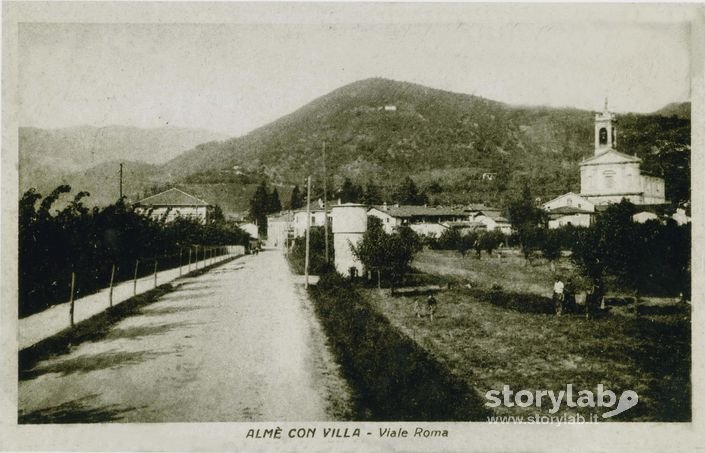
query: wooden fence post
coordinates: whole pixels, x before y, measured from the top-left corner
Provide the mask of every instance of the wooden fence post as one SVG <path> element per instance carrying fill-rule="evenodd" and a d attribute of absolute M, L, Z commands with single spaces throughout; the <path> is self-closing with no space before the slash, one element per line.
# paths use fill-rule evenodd
<path fill-rule="evenodd" d="M 73 329 L 74 325 L 74 308 L 75 304 L 74 300 L 75 284 L 75 272 L 71 272 L 71 282 L 70 305 L 70 310 L 69 314 L 70 318 L 70 325 Z"/>
<path fill-rule="evenodd" d="M 158 267 L 158 262 L 155 258 L 154 265 L 154 288 L 158 287 L 157 286 L 157 281 Z"/>
<path fill-rule="evenodd" d="M 112 307 L 113 305 L 113 287 L 116 268 L 115 264 L 113 264 L 112 267 L 110 280 L 109 295 L 109 306 Z"/>
<path fill-rule="evenodd" d="M 180 247 L 179 252 L 179 277 L 183 276 L 182 275 L 182 250 Z"/>
<path fill-rule="evenodd" d="M 192 271 L 191 270 L 191 247 L 189 247 L 188 256 L 188 272 Z"/>
<path fill-rule="evenodd" d="M 137 294 L 137 279 L 138 273 L 139 259 L 137 259 L 135 265 L 134 275 L 133 284 L 133 296 L 136 296 Z"/>

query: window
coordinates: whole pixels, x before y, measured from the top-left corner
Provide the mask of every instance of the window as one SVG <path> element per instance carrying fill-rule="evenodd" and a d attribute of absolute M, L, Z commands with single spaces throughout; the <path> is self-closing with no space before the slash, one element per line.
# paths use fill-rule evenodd
<path fill-rule="evenodd" d="M 611 170 L 608 170 L 603 173 L 606 188 L 610 189 L 614 188 L 614 178 L 615 172 Z"/>
<path fill-rule="evenodd" d="M 607 143 L 607 129 L 603 127 L 599 131 L 599 144 L 602 145 L 606 145 Z"/>
<path fill-rule="evenodd" d="M 572 206 L 573 200 L 570 198 L 567 199 L 567 204 L 568 206 Z"/>

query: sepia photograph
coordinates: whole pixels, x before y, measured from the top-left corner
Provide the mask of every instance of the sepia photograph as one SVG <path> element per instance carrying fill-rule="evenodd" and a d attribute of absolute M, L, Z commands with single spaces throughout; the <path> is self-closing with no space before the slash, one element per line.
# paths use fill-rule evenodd
<path fill-rule="evenodd" d="M 696 97 L 702 97 L 702 58 L 694 44 L 702 33 L 702 5 L 559 5 L 555 15 L 544 5 L 293 3 L 8 2 L 3 4 L 3 358 L 3 423 L 21 433 L 119 427 L 198 430 L 198 426 L 236 427 L 232 445 L 190 444 L 165 449 L 296 449 L 309 440 L 332 448 L 390 450 L 463 450 L 464 429 L 477 433 L 562 429 L 561 434 L 626 425 L 631 447 L 650 451 L 645 426 L 692 431 L 697 396 L 695 335 L 703 332 L 691 316 L 701 262 L 693 258 L 700 199 L 692 195 L 697 157 L 692 153 Z M 691 432 L 680 447 L 662 440 L 651 447 L 690 451 Z M 579 450 L 610 450 L 606 437 Z M 483 440 L 484 451 L 510 448 Z"/>

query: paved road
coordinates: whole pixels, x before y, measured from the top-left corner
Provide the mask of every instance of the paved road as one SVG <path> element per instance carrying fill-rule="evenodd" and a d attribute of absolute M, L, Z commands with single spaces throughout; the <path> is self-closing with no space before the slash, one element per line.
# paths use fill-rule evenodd
<path fill-rule="evenodd" d="M 247 256 L 226 264 L 198 277 L 184 279 L 178 289 L 113 326 L 102 340 L 76 345 L 69 353 L 44 360 L 23 376 L 19 384 L 19 420 L 26 423 L 122 421 L 131 422 L 329 420 L 348 417 L 349 411 L 349 391 L 327 349 L 324 336 L 303 290 L 294 280 L 282 255 L 277 251 L 266 251 L 256 256 Z"/>

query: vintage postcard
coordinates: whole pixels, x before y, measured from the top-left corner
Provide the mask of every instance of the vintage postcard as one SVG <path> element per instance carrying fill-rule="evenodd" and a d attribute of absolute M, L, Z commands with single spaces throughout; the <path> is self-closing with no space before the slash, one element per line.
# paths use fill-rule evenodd
<path fill-rule="evenodd" d="M 0 409 L 0 451 L 696 451 L 705 444 L 702 427 L 703 355 L 703 185 L 705 10 L 698 4 L 599 4 L 78 2 L 4 2 L 2 26 L 2 271 Z"/>

